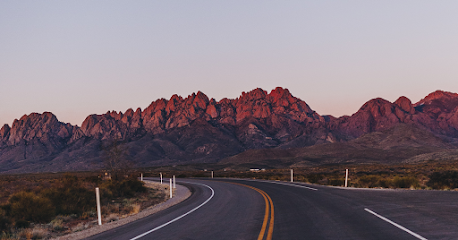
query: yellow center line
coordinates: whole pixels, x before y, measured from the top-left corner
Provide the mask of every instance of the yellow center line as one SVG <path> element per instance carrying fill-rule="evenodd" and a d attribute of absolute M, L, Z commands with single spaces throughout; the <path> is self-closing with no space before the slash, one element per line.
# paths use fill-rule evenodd
<path fill-rule="evenodd" d="M 265 213 L 263 222 L 262 227 L 257 239 L 260 240 L 264 239 L 265 232 L 267 228 L 267 225 L 269 217 L 269 211 L 270 213 L 270 221 L 268 227 L 267 235 L 266 240 L 270 240 L 272 239 L 274 224 L 274 209 L 273 202 L 269 195 L 262 190 L 259 189 L 251 186 L 237 183 L 231 183 L 233 182 L 230 183 L 253 189 L 262 195 L 265 201 Z"/>
<path fill-rule="evenodd" d="M 273 202 L 268 194 L 264 192 L 265 194 L 268 198 L 270 203 L 271 211 L 271 216 L 269 225 L 269 229 L 266 240 L 270 240 L 272 239 L 274 224 L 274 207 Z"/>
<path fill-rule="evenodd" d="M 265 201 L 265 213 L 262 227 L 260 233 L 258 237 L 258 240 L 262 240 L 265 233 L 266 227 L 267 227 L 269 208 L 269 203 L 267 197 L 261 192 L 256 189 L 253 189 L 259 192 L 263 197 Z"/>

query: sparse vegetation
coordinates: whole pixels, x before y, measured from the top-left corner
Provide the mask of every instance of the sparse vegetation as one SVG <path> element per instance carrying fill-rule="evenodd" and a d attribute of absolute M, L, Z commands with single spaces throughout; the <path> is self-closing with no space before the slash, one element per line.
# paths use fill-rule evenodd
<path fill-rule="evenodd" d="M 106 181 L 101 184 L 101 188 L 104 190 L 104 194 L 106 199 L 111 198 L 118 198 L 122 197 L 129 198 L 133 197 L 136 193 L 142 193 L 146 192 L 147 189 L 144 187 L 143 183 L 139 181 L 135 178 L 126 178 L 128 179 L 124 179 L 117 181 Z"/>
<path fill-rule="evenodd" d="M 453 171 L 449 170 L 447 171 L 439 172 L 435 172 L 431 174 L 428 182 L 427 185 L 428 186 L 434 189 L 453 189 L 458 188 L 458 171 Z"/>
<path fill-rule="evenodd" d="M 93 173 L 83 173 L 81 174 L 45 174 L 0 176 L 0 239 L 47 239 L 51 237 L 83 230 L 96 224 L 95 194 L 93 189 L 98 186 L 101 190 L 103 222 L 113 221 L 138 212 L 145 208 L 165 200 L 165 193 L 160 190 L 145 187 L 143 182 L 137 180 L 136 175 L 129 177 L 119 177 L 118 180 L 104 179 L 100 176 Z"/>
<path fill-rule="evenodd" d="M 110 172 L 112 179 L 116 181 L 122 180 L 124 176 L 128 173 L 132 166 L 134 162 L 129 161 L 127 157 L 127 153 L 128 149 L 127 149 L 126 145 L 122 145 L 119 139 L 115 139 L 107 143 L 107 145 L 102 147 L 104 151 L 104 164 L 106 169 Z"/>
<path fill-rule="evenodd" d="M 432 161 L 424 163 L 408 164 L 372 164 L 364 165 L 360 164 L 350 165 L 326 165 L 307 167 L 294 168 L 294 175 L 295 181 L 325 185 L 344 186 L 345 180 L 345 169 L 349 168 L 349 179 L 348 186 L 360 188 L 389 188 L 412 189 L 453 189 L 458 188 L 458 161 Z M 148 176 L 159 176 L 159 172 L 168 175 L 174 175 L 182 177 L 210 177 L 212 166 L 216 177 L 241 178 L 251 178 L 271 180 L 290 181 L 290 169 L 267 169 L 256 171 L 242 170 L 236 170 L 220 165 L 208 165 L 202 166 L 202 170 L 195 170 L 198 166 L 180 166 L 181 170 L 175 170 L 171 168 L 167 168 L 151 169 Z M 255 168 L 261 168 L 266 166 L 259 166 Z M 209 171 L 203 171 L 204 167 Z"/>
<path fill-rule="evenodd" d="M 16 226 L 23 225 L 19 227 L 27 227 L 28 224 L 22 222 L 26 221 L 38 223 L 46 223 L 50 221 L 55 214 L 55 208 L 53 205 L 51 200 L 45 197 L 38 196 L 32 192 L 26 192 L 22 191 L 12 195 L 9 200 L 7 205 L 4 206 L 8 216 L 12 217 L 16 222 Z M 21 224 L 17 224 L 20 222 Z"/>
<path fill-rule="evenodd" d="M 75 214 L 80 215 L 84 212 L 89 211 L 94 207 L 95 203 L 94 192 L 83 186 L 84 181 L 79 181 L 77 177 L 70 175 L 66 175 L 62 180 L 61 184 L 54 187 L 45 189 L 40 192 L 40 195 L 44 197 L 49 199 L 55 207 L 55 211 L 57 215 L 64 215 Z"/>
<path fill-rule="evenodd" d="M 147 188 L 134 177 L 123 177 L 118 180 L 108 179 L 103 179 L 106 175 L 95 173 L 74 173 L 70 174 L 36 174 L 0 176 L 0 239 L 46 239 L 50 237 L 86 229 L 96 224 L 96 218 L 94 188 L 100 186 L 102 197 L 102 211 L 105 222 L 114 221 L 128 215 L 136 213 L 165 199 L 165 193 Z M 345 179 L 345 169 L 349 168 L 349 187 L 374 188 L 425 189 L 452 190 L 458 188 L 458 161 L 448 162 L 431 162 L 420 164 L 378 165 L 333 165 L 298 168 L 294 168 L 294 177 L 295 181 L 326 185 L 343 186 Z M 285 181 L 290 181 L 290 169 L 259 169 L 255 171 L 246 170 L 242 171 L 225 168 L 211 169 L 211 165 L 206 164 L 207 171 L 191 169 L 186 166 L 180 166 L 181 170 L 174 168 L 166 168 L 150 169 L 143 171 L 145 177 L 158 177 L 161 171 L 164 177 L 175 175 L 180 178 L 191 177 L 200 177 L 209 178 L 213 169 L 215 177 L 240 178 L 252 178 Z"/>

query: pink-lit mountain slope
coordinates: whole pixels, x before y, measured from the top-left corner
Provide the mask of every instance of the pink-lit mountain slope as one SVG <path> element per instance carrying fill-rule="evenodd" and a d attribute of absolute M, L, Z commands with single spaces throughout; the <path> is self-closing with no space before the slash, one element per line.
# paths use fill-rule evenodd
<path fill-rule="evenodd" d="M 123 113 L 114 111 L 99 115 L 89 115 L 80 127 L 62 123 L 51 113 L 25 115 L 11 126 L 5 125 L 0 129 L 0 172 L 68 171 L 94 169 L 100 167 L 103 154 L 103 146 L 115 140 L 122 142 L 128 150 L 128 157 L 139 166 L 146 166 L 214 162 L 252 149 L 296 149 L 326 143 L 345 143 L 369 133 L 378 132 L 390 129 L 401 123 L 429 132 L 446 144 L 452 144 L 458 137 L 458 94 L 436 91 L 415 104 L 405 97 L 401 97 L 393 103 L 379 98 L 368 101 L 354 115 L 337 118 L 330 116 L 321 116 L 310 108 L 305 102 L 292 96 L 287 89 L 277 88 L 268 93 L 260 88 L 241 95 L 238 99 L 224 99 L 216 101 L 199 92 L 185 98 L 175 95 L 168 100 L 158 99 L 145 109 L 129 110 Z"/>

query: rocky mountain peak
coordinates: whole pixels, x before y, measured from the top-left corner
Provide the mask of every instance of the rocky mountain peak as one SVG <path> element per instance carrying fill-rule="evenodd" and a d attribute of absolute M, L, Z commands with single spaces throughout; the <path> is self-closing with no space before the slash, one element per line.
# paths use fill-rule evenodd
<path fill-rule="evenodd" d="M 403 105 L 407 105 L 409 101 L 405 99 L 400 99 L 397 104 L 393 103 L 381 98 L 376 98 L 367 102 L 354 114 L 350 117 L 342 117 L 332 121 L 338 122 L 336 129 L 337 128 L 344 132 L 346 136 L 358 137 L 366 133 L 377 131 L 381 131 L 392 127 L 395 125 L 408 119 L 408 114 L 399 107 L 398 104 Z"/>
<path fill-rule="evenodd" d="M 436 116 L 440 112 L 451 112 L 455 110 L 458 106 L 458 94 L 439 90 L 430 94 L 423 99 L 413 105 L 418 110 Z"/>
<path fill-rule="evenodd" d="M 250 101 L 263 99 L 267 96 L 267 92 L 264 90 L 260 88 L 257 88 L 247 93 L 243 92 L 239 99 L 239 101 L 245 102 Z"/>
<path fill-rule="evenodd" d="M 167 103 L 166 107 L 165 111 L 166 109 L 167 114 L 171 114 L 169 113 L 175 111 L 177 105 L 183 101 L 183 99 L 182 97 L 177 95 L 178 94 L 174 94 Z"/>
<path fill-rule="evenodd" d="M 5 124 L 0 130 L 0 146 L 4 145 L 6 140 L 8 140 L 11 127 L 7 124 Z"/>
<path fill-rule="evenodd" d="M 214 161 L 249 149 L 264 148 L 298 148 L 326 142 L 341 142 L 360 137 L 368 133 L 384 131 L 401 123 L 406 124 L 401 133 L 410 134 L 405 128 L 415 127 L 442 137 L 458 138 L 458 94 L 441 91 L 433 92 L 415 105 L 406 97 L 400 97 L 393 103 L 381 98 L 373 99 L 367 102 L 353 115 L 336 118 L 329 116 L 321 116 L 310 108 L 304 101 L 293 96 L 288 89 L 279 87 L 269 93 L 259 88 L 242 94 L 238 99 L 210 99 L 200 91 L 184 98 L 175 94 L 169 99 L 159 99 L 153 102 L 145 109 L 128 109 L 124 112 L 111 111 L 98 115 L 89 115 L 79 127 L 61 123 L 51 112 L 33 113 L 14 120 L 12 126 L 4 125 L 0 130 L 0 168 L 15 159 L 19 165 L 26 158 L 37 163 L 53 159 L 64 164 L 69 164 L 68 160 L 82 162 L 90 155 L 95 159 L 100 157 L 100 143 L 116 139 L 123 140 L 132 147 L 131 155 L 145 164 L 157 160 L 166 165 L 172 161 Z M 411 134 L 413 140 L 419 136 Z M 371 138 L 376 139 L 374 133 Z"/>
<path fill-rule="evenodd" d="M 398 98 L 394 103 L 395 104 L 401 109 L 406 112 L 412 114 L 416 111 L 415 110 L 410 99 L 404 96 L 402 96 Z"/>
<path fill-rule="evenodd" d="M 209 100 L 207 96 L 203 93 L 200 90 L 194 98 L 193 101 L 193 105 L 194 107 L 202 109 L 206 109 L 208 104 L 209 104 Z"/>
<path fill-rule="evenodd" d="M 271 99 L 272 103 L 282 106 L 287 106 L 290 104 L 295 102 L 296 100 L 291 94 L 288 89 L 284 89 L 280 87 L 275 88 L 277 89 L 272 90 L 269 96 Z"/>
<path fill-rule="evenodd" d="M 367 102 L 362 106 L 358 112 L 369 112 L 375 117 L 389 115 L 392 111 L 393 104 L 390 102 L 382 98 L 376 98 Z"/>
<path fill-rule="evenodd" d="M 275 99 L 288 98 L 293 97 L 287 88 L 278 87 L 274 89 L 273 89 L 269 95 L 271 96 Z"/>
<path fill-rule="evenodd" d="M 418 102 L 417 101 L 416 105 L 421 104 L 425 104 L 423 103 L 427 102 L 438 99 L 450 99 L 448 100 L 454 99 L 458 99 L 458 94 L 450 92 L 439 90 L 436 91 L 429 94 L 424 98 Z"/>
<path fill-rule="evenodd" d="M 70 138 L 73 132 L 73 126 L 59 122 L 54 114 L 49 112 L 45 112 L 42 114 L 36 113 L 32 113 L 29 115 L 25 115 L 18 120 L 15 120 L 9 132 L 8 145 L 15 145 L 23 141 L 30 141 L 34 139 L 41 139 L 44 141 L 48 141 L 45 139 L 66 139 Z"/>

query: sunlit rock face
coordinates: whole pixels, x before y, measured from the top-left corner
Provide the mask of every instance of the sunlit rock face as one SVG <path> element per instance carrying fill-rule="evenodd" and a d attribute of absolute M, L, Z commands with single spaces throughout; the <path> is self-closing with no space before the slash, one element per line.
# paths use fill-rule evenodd
<path fill-rule="evenodd" d="M 458 94 L 441 91 L 436 91 L 413 105 L 407 97 L 401 97 L 393 103 L 380 98 L 373 99 L 367 102 L 360 108 L 358 112 L 349 117 L 334 118 L 329 125 L 330 129 L 335 130 L 347 136 L 355 138 L 367 133 L 385 130 L 391 128 L 399 123 L 404 123 L 413 125 L 430 131 L 437 134 L 455 138 L 458 137 L 457 113 L 458 111 Z"/>
<path fill-rule="evenodd" d="M 25 143 L 34 140 L 38 140 L 46 144 L 51 143 L 57 146 L 61 145 L 65 145 L 66 141 L 71 138 L 76 127 L 58 121 L 56 117 L 52 113 L 46 112 L 42 114 L 33 113 L 29 115 L 25 115 L 18 120 L 14 120 L 13 124 L 11 128 L 7 125 L 4 126 L 0 132 L 0 137 L 10 146 Z"/>
<path fill-rule="evenodd" d="M 458 94 L 449 92 L 441 91 L 437 91 L 430 94 L 423 99 L 418 102 L 414 104 L 414 106 L 418 113 L 413 116 L 415 122 L 425 128 L 435 133 L 452 137 L 458 137 L 458 120 L 457 122 L 458 114 L 457 116 L 458 108 Z"/>
<path fill-rule="evenodd" d="M 42 114 L 32 113 L 14 121 L 12 126 L 4 125 L 0 130 L 0 162 L 4 166 L 0 171 L 7 171 L 13 169 L 23 169 L 24 164 L 41 167 L 39 171 L 70 169 L 80 170 L 93 168 L 100 165 L 87 164 L 88 161 L 99 162 L 102 157 L 104 144 L 111 141 L 119 141 L 129 147 L 129 157 L 137 162 L 139 166 L 194 162 L 215 162 L 221 159 L 250 149 L 273 148 L 298 148 L 317 144 L 341 142 L 357 138 L 368 133 L 384 131 L 400 124 L 408 124 L 441 136 L 458 138 L 458 94 L 441 91 L 435 91 L 413 105 L 407 97 L 401 97 L 393 103 L 378 97 L 365 103 L 355 114 L 338 118 L 331 116 L 321 116 L 310 108 L 307 103 L 295 97 L 286 89 L 278 87 L 269 93 L 259 88 L 242 94 L 237 99 L 210 99 L 202 92 L 194 93 L 186 97 L 174 95 L 169 99 L 159 99 L 153 102 L 145 109 L 129 109 L 124 112 L 110 111 L 104 114 L 88 116 L 80 127 L 60 122 L 52 113 L 46 112 Z"/>
<path fill-rule="evenodd" d="M 260 88 L 247 93 L 243 93 L 239 98 L 231 100 L 223 99 L 218 102 L 214 99 L 209 99 L 202 91 L 184 98 L 174 95 L 169 100 L 161 99 L 152 102 L 144 111 L 138 110 L 134 112 L 130 109 L 124 113 L 111 112 L 101 115 L 91 115 L 82 123 L 81 132 L 86 136 L 102 140 L 115 138 L 124 139 L 147 133 L 152 134 L 162 134 L 174 129 L 189 126 L 198 119 L 209 122 L 232 130 L 232 134 L 245 133 L 248 125 L 252 123 L 259 126 L 258 130 L 268 146 L 275 146 L 282 142 L 286 136 L 296 136 L 304 133 L 305 129 L 309 129 L 324 127 L 325 119 L 310 109 L 305 102 L 292 96 L 287 89 L 277 88 L 269 94 Z M 239 140 L 245 142 L 245 136 L 240 136 Z M 254 145 L 263 146 L 262 142 Z"/>

